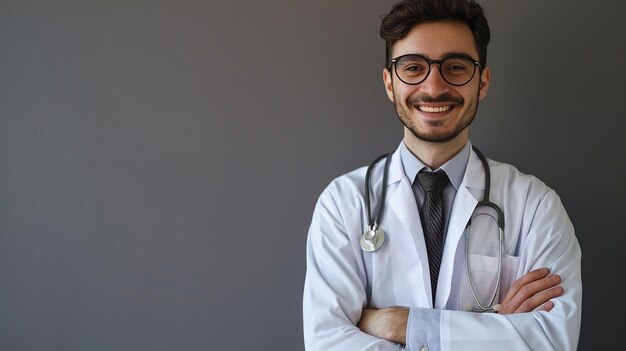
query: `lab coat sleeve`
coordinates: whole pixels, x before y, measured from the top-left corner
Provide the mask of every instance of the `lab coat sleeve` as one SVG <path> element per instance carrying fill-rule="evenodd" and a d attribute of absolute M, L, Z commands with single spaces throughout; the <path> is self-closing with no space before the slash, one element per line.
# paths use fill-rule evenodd
<path fill-rule="evenodd" d="M 307 267 L 303 298 L 303 321 L 305 348 L 310 351 L 376 350 L 381 351 L 401 350 L 403 346 L 363 333 L 356 325 L 360 319 L 362 310 L 366 304 L 366 281 L 363 264 L 360 260 L 358 243 L 350 239 L 346 225 L 343 219 L 348 214 L 352 218 L 360 215 L 353 213 L 341 213 L 352 210 L 339 207 L 334 198 L 339 191 L 333 183 L 322 194 L 315 208 L 307 240 Z"/>
<path fill-rule="evenodd" d="M 543 267 L 550 267 L 551 273 L 560 275 L 564 294 L 552 300 L 555 306 L 550 312 L 538 311 L 524 313 L 504 315 L 489 313 L 477 313 L 443 310 L 441 316 L 441 350 L 576 350 L 580 329 L 582 289 L 580 263 L 581 265 L 581 250 L 575 237 L 573 227 L 556 193 L 552 190 L 547 190 L 536 209 L 530 216 L 531 223 L 526 234 L 521 233 L 520 250 L 520 265 L 518 269 L 518 277 L 535 269 Z"/>

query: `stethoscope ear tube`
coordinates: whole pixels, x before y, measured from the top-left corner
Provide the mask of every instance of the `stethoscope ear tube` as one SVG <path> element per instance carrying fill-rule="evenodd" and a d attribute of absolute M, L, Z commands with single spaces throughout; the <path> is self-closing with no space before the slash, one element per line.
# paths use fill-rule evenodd
<path fill-rule="evenodd" d="M 478 306 L 477 308 L 472 308 L 471 311 L 476 312 L 497 312 L 500 308 L 500 304 L 494 304 L 500 292 L 501 282 L 501 273 L 503 252 L 504 248 L 503 241 L 503 228 L 499 222 L 498 225 L 498 236 L 499 244 L 498 267 L 495 287 L 487 305 L 483 305 L 475 290 L 470 272 L 469 255 L 469 251 L 471 231 L 471 219 L 467 226 L 465 238 L 466 239 L 465 246 L 465 264 L 467 281 L 472 295 Z"/>

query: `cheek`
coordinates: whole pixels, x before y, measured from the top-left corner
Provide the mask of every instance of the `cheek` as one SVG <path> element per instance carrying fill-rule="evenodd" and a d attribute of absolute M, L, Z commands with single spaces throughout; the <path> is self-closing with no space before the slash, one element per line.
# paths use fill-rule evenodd
<path fill-rule="evenodd" d="M 476 105 L 478 105 L 478 101 L 483 98 L 482 97 L 482 89 L 477 85 L 476 87 L 472 87 L 472 89 L 468 89 L 467 91 L 463 93 L 463 97 L 465 100 L 465 105 L 470 108 L 475 108 Z"/>
<path fill-rule="evenodd" d="M 408 105 L 411 97 L 417 94 L 417 90 L 411 87 L 407 87 L 406 85 L 402 86 L 396 86 L 398 85 L 394 86 L 394 95 L 396 103 L 400 103 L 404 105 Z"/>

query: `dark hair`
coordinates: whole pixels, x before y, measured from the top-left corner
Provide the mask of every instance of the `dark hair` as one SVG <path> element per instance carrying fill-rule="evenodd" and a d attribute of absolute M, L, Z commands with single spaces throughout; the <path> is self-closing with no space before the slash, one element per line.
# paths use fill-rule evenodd
<path fill-rule="evenodd" d="M 386 41 L 386 67 L 389 67 L 391 52 L 395 43 L 406 36 L 411 29 L 418 24 L 430 22 L 459 22 L 468 25 L 473 34 L 478 51 L 480 64 L 485 67 L 487 59 L 487 48 L 490 38 L 490 32 L 487 20 L 480 5 L 472 0 L 403 0 L 393 6 L 390 12 L 383 18 L 380 29 L 380 36 Z"/>

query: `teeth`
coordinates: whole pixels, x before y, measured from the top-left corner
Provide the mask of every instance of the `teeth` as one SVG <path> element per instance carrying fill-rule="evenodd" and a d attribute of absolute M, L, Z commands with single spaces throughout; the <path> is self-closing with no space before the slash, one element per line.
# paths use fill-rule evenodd
<path fill-rule="evenodd" d="M 421 105 L 418 107 L 421 111 L 433 113 L 434 112 L 443 112 L 447 111 L 452 107 L 449 105 L 445 106 L 435 107 L 421 106 Z"/>

